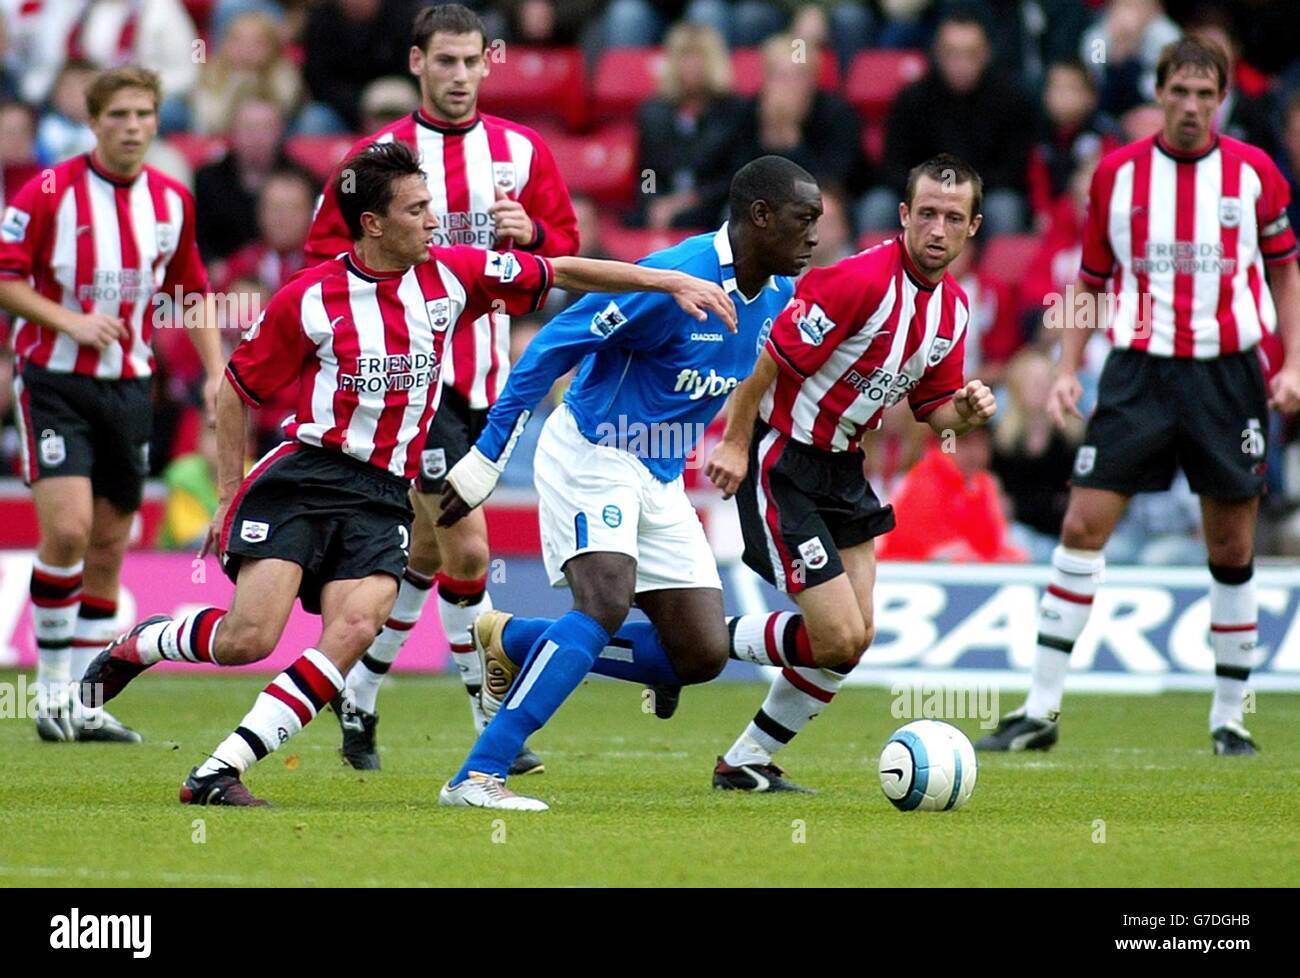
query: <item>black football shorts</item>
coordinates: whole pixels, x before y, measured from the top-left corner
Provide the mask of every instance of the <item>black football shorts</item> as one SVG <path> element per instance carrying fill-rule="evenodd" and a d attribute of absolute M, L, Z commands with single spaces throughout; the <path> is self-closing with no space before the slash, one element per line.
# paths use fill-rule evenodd
<path fill-rule="evenodd" d="M 471 409 L 466 399 L 458 392 L 450 388 L 444 388 L 441 402 L 431 423 L 421 457 L 420 470 L 415 484 L 421 493 L 441 494 L 444 488 L 446 474 L 469 450 L 486 426 L 488 411 Z"/>

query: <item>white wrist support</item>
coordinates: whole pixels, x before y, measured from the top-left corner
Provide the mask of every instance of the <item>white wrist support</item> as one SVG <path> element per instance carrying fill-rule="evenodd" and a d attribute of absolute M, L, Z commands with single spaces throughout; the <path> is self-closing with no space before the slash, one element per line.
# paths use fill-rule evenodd
<path fill-rule="evenodd" d="M 501 469 L 476 448 L 471 447 L 469 452 L 451 468 L 446 479 L 464 502 L 472 508 L 479 506 L 493 491 L 500 477 Z"/>

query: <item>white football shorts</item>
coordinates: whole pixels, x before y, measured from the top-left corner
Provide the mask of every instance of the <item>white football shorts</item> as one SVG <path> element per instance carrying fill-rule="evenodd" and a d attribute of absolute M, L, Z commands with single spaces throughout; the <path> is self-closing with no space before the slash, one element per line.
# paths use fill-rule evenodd
<path fill-rule="evenodd" d="M 657 480 L 637 457 L 617 447 L 593 444 L 582 434 L 567 406 L 562 404 L 546 420 L 534 458 L 534 479 L 539 498 L 539 518 L 544 562 L 552 586 L 566 586 L 563 567 L 572 557 L 589 552 L 615 552 L 629 555 L 637 561 L 636 592 L 676 588 L 722 588 L 716 562 L 701 523 L 687 495 L 681 477 L 668 485 Z"/>

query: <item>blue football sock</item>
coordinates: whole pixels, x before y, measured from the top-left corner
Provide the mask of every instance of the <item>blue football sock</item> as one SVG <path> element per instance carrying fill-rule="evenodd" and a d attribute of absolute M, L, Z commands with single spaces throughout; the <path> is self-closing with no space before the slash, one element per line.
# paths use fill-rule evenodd
<path fill-rule="evenodd" d="M 505 625 L 502 634 L 502 644 L 506 654 L 516 666 L 523 664 L 537 641 L 546 630 L 555 623 L 555 619 L 543 618 L 524 618 L 515 615 Z"/>
<path fill-rule="evenodd" d="M 591 671 L 609 677 L 647 685 L 680 685 L 680 680 L 652 624 L 645 621 L 625 623 L 600 653 Z M 554 619 L 513 617 L 505 626 L 502 639 L 507 656 L 517 664 L 522 663 L 543 633 L 554 623 Z"/>
<path fill-rule="evenodd" d="M 625 623 L 599 654 L 591 671 L 597 674 L 647 685 L 681 685 L 680 680 L 652 624 L 648 620 Z"/>
<path fill-rule="evenodd" d="M 452 783 L 459 784 L 473 771 L 505 778 L 514 759 L 528 738 L 548 720 L 589 672 L 597 656 L 611 637 L 601 625 L 585 613 L 575 610 L 569 612 L 549 626 L 539 638 L 498 713 L 483 731 Z"/>

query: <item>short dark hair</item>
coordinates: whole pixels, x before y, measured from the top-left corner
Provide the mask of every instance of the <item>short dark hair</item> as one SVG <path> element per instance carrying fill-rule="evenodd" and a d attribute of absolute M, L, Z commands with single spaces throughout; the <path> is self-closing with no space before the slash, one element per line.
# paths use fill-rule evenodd
<path fill-rule="evenodd" d="M 362 236 L 361 216 L 367 212 L 385 215 L 394 196 L 394 184 L 398 179 L 413 175 L 425 178 L 416 153 L 404 143 L 394 140 L 389 142 L 373 144 L 344 162 L 335 180 L 335 190 L 338 204 L 352 240 L 357 242 Z"/>
<path fill-rule="evenodd" d="M 987 43 L 990 37 L 990 26 L 987 20 L 973 4 L 958 4 L 954 5 L 941 17 L 936 26 L 934 35 L 936 39 L 944 27 L 951 26 L 974 26 L 979 28 L 983 34 Z"/>
<path fill-rule="evenodd" d="M 97 118 L 116 94 L 121 90 L 131 88 L 143 90 L 151 95 L 156 111 L 161 102 L 161 83 L 159 74 L 147 68 L 134 65 L 125 65 L 99 73 L 87 88 L 85 94 L 87 110 L 90 118 Z"/>
<path fill-rule="evenodd" d="M 458 35 L 478 32 L 482 39 L 484 49 L 487 45 L 487 32 L 484 22 L 478 14 L 461 4 L 439 4 L 421 9 L 414 18 L 412 44 L 427 54 L 428 46 L 435 33 L 442 32 Z"/>
<path fill-rule="evenodd" d="M 919 180 L 922 176 L 927 176 L 933 180 L 942 184 L 951 183 L 957 185 L 971 183 L 973 189 L 971 218 L 981 213 L 982 203 L 982 179 L 976 170 L 956 155 L 947 153 L 940 154 L 912 168 L 909 172 L 905 192 L 905 200 L 910 210 Z"/>
<path fill-rule="evenodd" d="M 774 210 L 782 205 L 795 201 L 795 185 L 802 182 L 817 186 L 817 180 L 802 167 L 787 158 L 775 155 L 766 155 L 752 160 L 737 171 L 730 184 L 729 201 L 729 216 L 731 221 L 738 222 L 747 217 L 754 202 L 761 200 Z"/>
<path fill-rule="evenodd" d="M 1218 91 L 1224 91 L 1228 81 L 1228 66 L 1227 55 L 1220 46 L 1192 33 L 1167 45 L 1161 50 L 1156 67 L 1156 88 L 1162 88 L 1170 77 L 1182 68 L 1193 68 L 1200 72 L 1214 75 L 1217 79 Z"/>

